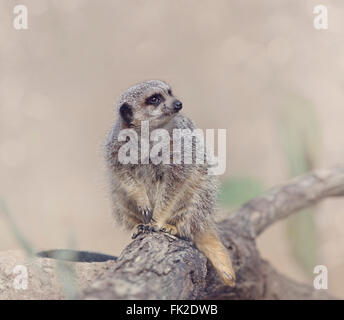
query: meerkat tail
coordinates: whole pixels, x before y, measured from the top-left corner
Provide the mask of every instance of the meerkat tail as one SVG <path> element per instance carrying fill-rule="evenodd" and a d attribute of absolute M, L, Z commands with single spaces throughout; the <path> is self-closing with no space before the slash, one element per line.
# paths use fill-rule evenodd
<path fill-rule="evenodd" d="M 195 244 L 198 249 L 205 254 L 216 270 L 218 274 L 224 283 L 232 287 L 235 285 L 235 273 L 233 269 L 231 261 L 226 249 L 219 239 L 216 233 L 212 229 L 201 232 L 197 233 L 194 239 Z"/>

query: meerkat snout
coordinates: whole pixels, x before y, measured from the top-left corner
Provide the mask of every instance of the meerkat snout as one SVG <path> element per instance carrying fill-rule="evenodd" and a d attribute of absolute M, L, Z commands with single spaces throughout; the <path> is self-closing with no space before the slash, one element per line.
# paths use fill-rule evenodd
<path fill-rule="evenodd" d="M 178 100 L 175 100 L 173 103 L 174 110 L 177 112 L 181 110 L 182 108 L 182 102 Z"/>

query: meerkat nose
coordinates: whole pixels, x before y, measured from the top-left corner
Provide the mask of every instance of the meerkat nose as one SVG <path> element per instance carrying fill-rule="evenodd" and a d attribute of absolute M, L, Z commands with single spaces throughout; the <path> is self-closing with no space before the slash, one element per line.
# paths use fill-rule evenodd
<path fill-rule="evenodd" d="M 182 102 L 178 100 L 177 100 L 173 102 L 174 109 L 177 111 L 181 110 L 182 108 Z"/>

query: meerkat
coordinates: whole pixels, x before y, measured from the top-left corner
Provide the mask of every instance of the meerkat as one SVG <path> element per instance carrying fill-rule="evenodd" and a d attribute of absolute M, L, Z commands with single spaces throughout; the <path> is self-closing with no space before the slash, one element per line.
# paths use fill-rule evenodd
<path fill-rule="evenodd" d="M 216 204 L 217 182 L 216 176 L 208 175 L 208 163 L 198 164 L 194 163 L 190 164 L 153 164 L 150 160 L 149 164 L 124 164 L 119 161 L 118 153 L 121 147 L 127 141 L 119 141 L 118 136 L 122 129 L 134 129 L 140 138 L 141 122 L 149 120 L 149 130 L 161 128 L 165 129 L 173 136 L 173 129 L 195 129 L 194 123 L 180 112 L 183 103 L 175 97 L 170 86 L 165 82 L 158 80 L 150 80 L 133 86 L 121 94 L 117 102 L 117 120 L 107 136 L 105 147 L 105 157 L 109 181 L 113 215 L 117 221 L 132 230 L 137 229 L 133 236 L 146 231 L 160 231 L 191 240 L 196 246 L 210 261 L 225 284 L 234 286 L 235 276 L 229 256 L 217 233 L 214 220 Z M 171 159 L 174 153 L 170 148 Z"/>

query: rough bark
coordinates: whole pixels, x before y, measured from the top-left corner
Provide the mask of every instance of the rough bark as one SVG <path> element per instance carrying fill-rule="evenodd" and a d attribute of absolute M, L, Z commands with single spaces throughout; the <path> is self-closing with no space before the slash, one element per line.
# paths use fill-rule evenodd
<path fill-rule="evenodd" d="M 328 170 L 315 172 L 293 180 L 288 183 L 272 189 L 265 194 L 247 203 L 235 213 L 219 224 L 221 237 L 231 257 L 237 278 L 236 286 L 232 288 L 224 286 L 207 260 L 190 242 L 160 233 L 141 235 L 126 247 L 117 261 L 90 263 L 67 263 L 75 272 L 80 290 L 77 297 L 85 299 L 328 299 L 333 298 L 323 290 L 315 290 L 312 286 L 298 283 L 280 274 L 267 262 L 260 258 L 256 245 L 256 237 L 275 221 L 282 219 L 299 210 L 317 203 L 325 197 L 344 196 L 344 165 Z M 30 269 L 30 278 L 34 284 L 31 292 L 20 293 L 7 284 L 4 295 L 0 288 L 0 298 L 33 298 L 52 299 L 67 298 L 56 278 L 57 271 L 51 271 L 52 259 L 35 258 L 29 262 L 21 261 L 28 266 L 38 265 L 38 269 Z M 0 286 L 9 276 L 9 266 L 19 262 L 17 257 L 9 264 L 0 259 Z M 47 269 L 53 281 L 39 281 Z"/>
<path fill-rule="evenodd" d="M 133 299 L 137 298 L 152 299 L 326 299 L 333 298 L 324 291 L 315 290 L 312 286 L 298 283 L 280 274 L 267 262 L 261 259 L 256 246 L 256 237 L 275 221 L 285 218 L 303 208 L 313 205 L 326 197 L 344 196 L 344 165 L 329 170 L 317 171 L 270 190 L 265 194 L 247 203 L 234 214 L 219 224 L 221 237 L 231 257 L 237 278 L 236 287 L 232 288 L 223 285 L 213 268 L 197 250 L 188 242 L 178 239 L 172 239 L 164 234 L 143 235 L 132 243 L 124 250 L 115 266 L 110 270 L 90 288 L 84 291 L 83 296 L 87 298 L 114 299 Z"/>

